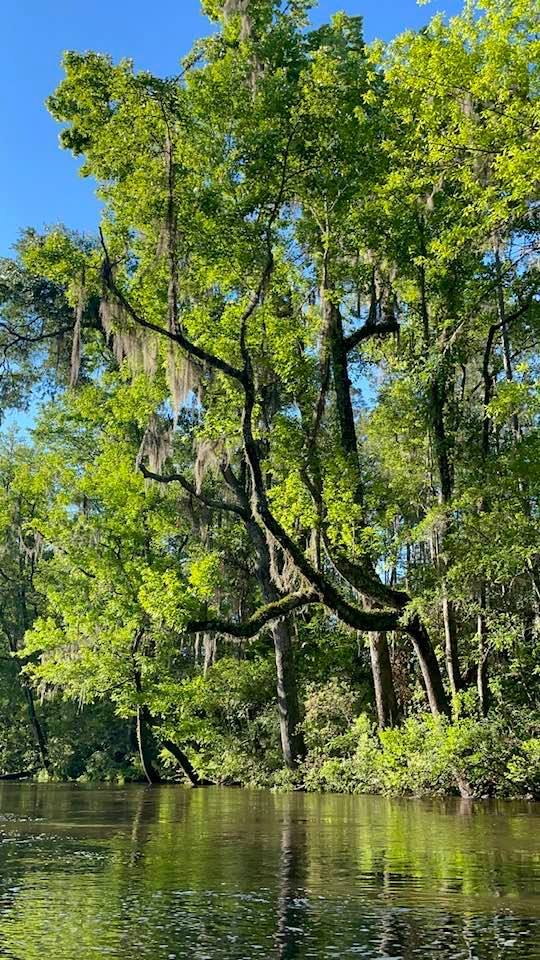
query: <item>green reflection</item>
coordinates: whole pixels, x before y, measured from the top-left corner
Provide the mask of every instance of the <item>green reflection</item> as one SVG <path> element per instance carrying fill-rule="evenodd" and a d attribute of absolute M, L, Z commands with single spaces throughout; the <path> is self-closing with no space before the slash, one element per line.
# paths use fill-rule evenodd
<path fill-rule="evenodd" d="M 540 844 L 537 808 L 526 804 L 398 801 L 372 797 L 284 795 L 228 789 L 194 790 L 136 787 L 99 789 L 75 786 L 3 784 L 0 789 L 0 956 L 20 960 L 83 960 L 94 957 L 131 958 L 239 958 L 378 957 L 503 958 L 513 960 L 537 957 L 535 942 L 540 932 Z"/>

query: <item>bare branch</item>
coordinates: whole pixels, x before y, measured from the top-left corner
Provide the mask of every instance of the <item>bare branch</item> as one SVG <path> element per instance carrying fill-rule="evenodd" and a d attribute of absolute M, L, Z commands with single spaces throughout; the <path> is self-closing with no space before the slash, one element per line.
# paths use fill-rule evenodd
<path fill-rule="evenodd" d="M 462 331 L 471 319 L 470 315 L 461 320 L 448 338 L 439 340 L 440 349 L 445 353 L 452 348 Z M 526 314 L 534 302 L 535 293 L 532 293 L 528 299 L 517 307 L 514 311 L 505 318 L 504 324 L 508 324 L 513 322 Z M 486 295 L 496 289 L 496 282 L 486 287 Z M 504 325 L 501 323 L 495 325 L 495 330 L 499 329 Z M 477 301 L 477 306 L 480 307 L 480 301 Z"/>
<path fill-rule="evenodd" d="M 345 351 L 348 353 L 361 343 L 373 337 L 383 336 L 393 333 L 398 334 L 400 330 L 399 322 L 394 318 L 376 323 L 367 321 L 360 329 L 345 337 L 344 342 Z"/>
<path fill-rule="evenodd" d="M 287 167 L 292 143 L 297 127 L 297 123 L 291 130 L 286 144 L 282 164 L 281 177 L 278 192 L 274 201 L 266 227 L 265 235 L 267 250 L 267 259 L 257 288 L 254 292 L 241 318 L 240 329 L 240 343 L 244 360 L 246 349 L 245 339 L 248 321 L 261 301 L 274 268 L 274 259 L 272 251 L 272 228 L 277 217 L 282 203 L 287 179 Z"/>
<path fill-rule="evenodd" d="M 141 463 L 139 468 L 144 477 L 158 483 L 165 484 L 177 482 L 191 496 L 198 500 L 210 509 L 221 510 L 234 513 L 246 521 L 250 520 L 249 512 L 241 506 L 230 501 L 210 497 L 201 492 L 197 491 L 196 487 L 183 475 L 178 473 L 165 475 L 157 474 L 147 469 L 145 465 Z"/>

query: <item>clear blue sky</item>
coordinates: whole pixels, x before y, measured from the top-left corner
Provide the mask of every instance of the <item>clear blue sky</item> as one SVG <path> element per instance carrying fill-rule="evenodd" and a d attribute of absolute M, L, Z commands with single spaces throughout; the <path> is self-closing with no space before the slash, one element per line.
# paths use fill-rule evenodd
<path fill-rule="evenodd" d="M 199 12 L 199 0 L 94 0 L 84 3 L 79 0 L 10 0 L 2 14 L 0 41 L 0 124 L 2 145 L 0 149 L 0 255 L 7 255 L 21 228 L 62 222 L 72 228 L 93 231 L 98 217 L 98 207 L 91 182 L 78 177 L 76 160 L 58 148 L 58 127 L 44 108 L 44 101 L 61 79 L 60 60 L 64 49 L 94 50 L 110 53 L 116 59 L 132 56 L 137 66 L 164 75 L 177 72 L 178 62 L 196 38 L 208 32 L 208 24 Z M 418 7 L 415 0 L 322 0 L 312 14 L 315 22 L 324 20 L 337 10 L 364 15 L 366 39 L 377 37 L 388 38 L 405 28 L 421 26 L 436 11 L 443 10 L 450 14 L 459 13 L 463 0 L 434 0 L 429 7 Z"/>

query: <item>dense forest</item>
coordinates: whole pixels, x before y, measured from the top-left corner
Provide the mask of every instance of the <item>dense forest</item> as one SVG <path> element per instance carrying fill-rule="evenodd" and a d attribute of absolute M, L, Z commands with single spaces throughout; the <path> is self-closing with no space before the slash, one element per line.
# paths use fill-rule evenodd
<path fill-rule="evenodd" d="M 13 258 L 0 261 L 0 403 L 9 423 L 23 414 L 29 430 L 3 429 L 0 454 L 0 770 L 4 776 L 35 775 L 43 778 L 207 782 L 366 792 L 536 796 L 540 790 L 540 606 L 539 187 L 540 183 L 539 0 L 468 0 L 461 16 L 403 34 L 390 43 L 364 43 L 361 19 L 341 13 L 317 30 L 309 26 L 309 0 L 204 0 L 214 30 L 182 61 L 180 74 L 163 79 L 97 52 L 65 54 L 64 78 L 48 102 L 64 147 L 82 160 L 81 174 L 96 181 L 103 219 L 90 238 L 64 228 L 24 229 Z"/>

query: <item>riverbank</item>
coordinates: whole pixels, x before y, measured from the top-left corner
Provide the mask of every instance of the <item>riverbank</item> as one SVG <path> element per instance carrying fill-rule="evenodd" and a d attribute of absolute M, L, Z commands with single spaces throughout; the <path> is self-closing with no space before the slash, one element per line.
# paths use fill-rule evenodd
<path fill-rule="evenodd" d="M 331 705 L 312 704 L 304 722 L 307 750 L 306 758 L 292 771 L 279 766 L 276 750 L 262 750 L 257 754 L 238 739 L 207 744 L 205 749 L 190 750 L 190 759 L 202 780 L 218 785 L 273 789 L 279 792 L 334 793 L 396 797 L 461 797 L 471 799 L 540 799 L 540 740 L 537 723 L 533 715 L 513 712 L 512 716 L 481 719 L 464 717 L 451 721 L 425 714 L 410 717 L 400 727 L 379 731 L 364 713 L 353 719 L 337 709 L 339 701 L 335 698 Z M 103 750 L 92 753 L 76 777 L 62 777 L 60 770 L 31 770 L 5 774 L 1 779 L 21 779 L 32 776 L 41 781 L 71 779 L 86 783 L 98 782 L 121 783 L 144 781 L 144 774 L 135 754 L 119 756 Z M 170 753 L 164 750 L 154 756 L 153 762 L 164 783 L 182 779 Z"/>

